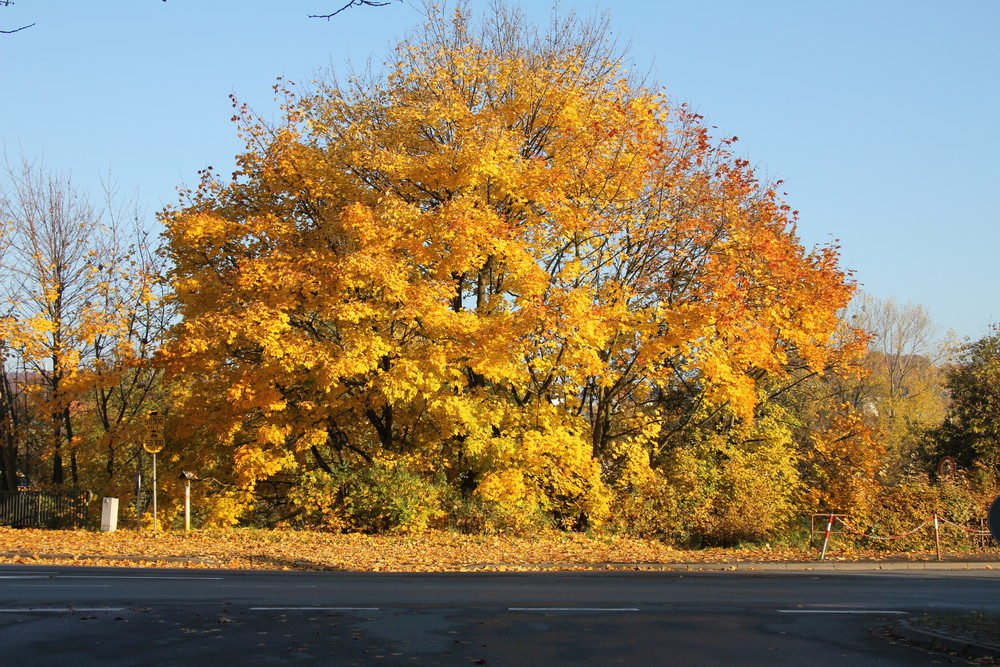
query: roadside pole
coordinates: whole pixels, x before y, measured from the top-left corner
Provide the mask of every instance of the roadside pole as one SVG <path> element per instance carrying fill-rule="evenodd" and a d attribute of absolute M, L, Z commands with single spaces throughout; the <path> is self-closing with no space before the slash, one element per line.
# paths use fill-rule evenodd
<path fill-rule="evenodd" d="M 150 411 L 147 416 L 147 436 L 143 448 L 152 455 L 152 489 L 153 511 L 153 527 L 154 533 L 158 531 L 157 485 L 157 455 L 164 447 L 163 429 L 164 421 L 164 416 L 156 411 Z"/>
<path fill-rule="evenodd" d="M 136 456 L 135 494 L 135 504 L 136 526 L 137 530 L 141 528 L 141 498 L 142 480 L 141 467 L 142 463 L 141 456 L 142 450 L 138 450 Z"/>
<path fill-rule="evenodd" d="M 185 481 L 185 533 L 190 532 L 190 509 L 191 481 L 200 481 L 196 474 L 194 472 L 182 471 L 178 478 Z"/>
<path fill-rule="evenodd" d="M 942 561 L 941 544 L 940 539 L 939 522 L 939 518 L 936 513 L 933 517 L 934 532 L 935 536 L 936 550 L 937 561 Z"/>
<path fill-rule="evenodd" d="M 158 519 L 157 496 L 157 457 L 156 452 L 152 452 L 152 493 L 153 515 L 153 528 L 154 532 L 158 532 Z"/>
<path fill-rule="evenodd" d="M 834 521 L 835 515 L 830 513 L 824 539 L 820 560 L 824 560 Z"/>

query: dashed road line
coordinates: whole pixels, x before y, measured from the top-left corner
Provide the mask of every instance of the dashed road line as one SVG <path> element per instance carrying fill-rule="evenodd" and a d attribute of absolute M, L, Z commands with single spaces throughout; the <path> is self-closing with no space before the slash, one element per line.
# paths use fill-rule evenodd
<path fill-rule="evenodd" d="M 858 610 L 832 609 L 779 609 L 775 611 L 780 613 L 799 614 L 844 614 L 867 615 L 909 615 L 909 612 L 897 610 L 880 610 L 862 609 Z"/>
<path fill-rule="evenodd" d="M 64 579 L 105 579 L 116 580 L 121 579 L 144 580 L 221 580 L 225 577 L 203 576 L 159 576 L 137 575 L 57 575 L 53 578 Z"/>
<path fill-rule="evenodd" d="M 305 588 L 314 589 L 319 587 L 316 585 L 297 585 L 293 586 L 283 585 L 261 584 L 252 584 L 241 583 L 237 584 L 217 584 L 212 587 L 217 588 L 232 588 L 249 589 L 253 588 L 269 589 L 280 588 L 278 589 L 299 588 Z"/>
<path fill-rule="evenodd" d="M 0 608 L 0 613 L 72 613 L 85 612 L 89 613 L 102 612 L 120 612 L 125 609 L 122 607 L 85 607 L 63 608 L 33 607 L 35 608 Z"/>
<path fill-rule="evenodd" d="M 507 611 L 522 612 L 638 612 L 640 609 L 633 607 L 509 607 Z"/>
<path fill-rule="evenodd" d="M 326 606 L 322 607 L 314 606 L 281 606 L 277 607 L 250 607 L 248 611 L 379 611 L 380 607 L 360 607 L 338 606 Z"/>
<path fill-rule="evenodd" d="M 32 588 L 49 587 L 69 588 L 80 587 L 110 587 L 110 584 L 81 584 L 59 583 L 34 583 L 16 584 L 10 584 L 10 588 L 21 587 L 28 587 Z"/>

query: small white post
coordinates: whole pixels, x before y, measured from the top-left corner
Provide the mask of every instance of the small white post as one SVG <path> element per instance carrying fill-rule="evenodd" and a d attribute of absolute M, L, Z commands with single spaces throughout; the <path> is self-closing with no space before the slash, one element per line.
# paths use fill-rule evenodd
<path fill-rule="evenodd" d="M 191 483 L 190 479 L 186 479 L 185 490 L 185 533 L 189 532 L 190 528 L 190 495 Z"/>
<path fill-rule="evenodd" d="M 190 502 L 191 482 L 199 479 L 194 472 L 182 471 L 178 478 L 185 481 L 185 505 L 184 509 L 185 519 L 185 533 L 190 532 Z"/>
<path fill-rule="evenodd" d="M 135 485 L 135 506 L 136 526 L 137 530 L 141 530 L 141 497 L 142 479 L 140 470 L 141 466 L 141 452 L 137 455 L 138 457 Z"/>

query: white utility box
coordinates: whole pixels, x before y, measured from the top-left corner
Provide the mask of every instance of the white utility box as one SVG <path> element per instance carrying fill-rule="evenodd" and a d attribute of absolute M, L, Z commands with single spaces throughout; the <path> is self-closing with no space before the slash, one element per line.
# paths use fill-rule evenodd
<path fill-rule="evenodd" d="M 114 532 L 117 528 L 119 502 L 119 498 L 111 498 L 105 497 L 102 501 L 101 525 L 100 530 L 103 532 Z"/>

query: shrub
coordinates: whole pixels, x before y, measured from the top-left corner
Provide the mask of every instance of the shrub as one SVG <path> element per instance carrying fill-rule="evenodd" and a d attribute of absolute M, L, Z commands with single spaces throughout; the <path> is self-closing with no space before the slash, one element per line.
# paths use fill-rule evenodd
<path fill-rule="evenodd" d="M 303 525 L 330 530 L 375 533 L 413 533 L 441 527 L 444 514 L 441 505 L 442 490 L 434 483 L 411 471 L 402 463 L 379 461 L 365 467 L 349 468 L 345 466 L 333 469 L 331 473 L 317 470 L 306 473 L 300 485 L 289 494 L 290 500 L 301 512 L 299 519 Z"/>
<path fill-rule="evenodd" d="M 933 481 L 925 474 L 913 474 L 903 478 L 897 485 L 883 487 L 879 500 L 866 512 L 856 514 L 848 519 L 852 527 L 866 534 L 881 537 L 899 536 L 914 530 L 922 523 L 931 519 L 935 514 L 953 523 L 976 529 L 980 527 L 979 522 L 985 515 L 996 488 L 971 475 L 959 474 L 949 480 Z M 928 549 L 934 547 L 934 532 L 929 526 L 909 536 L 895 540 L 875 540 L 859 536 L 854 538 L 855 543 L 866 548 L 895 549 Z M 940 535 L 944 545 L 961 548 L 970 544 L 967 532 L 942 525 Z"/>

